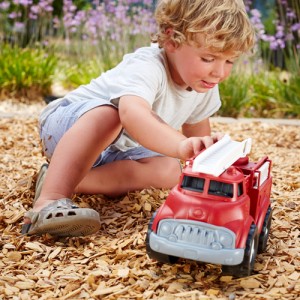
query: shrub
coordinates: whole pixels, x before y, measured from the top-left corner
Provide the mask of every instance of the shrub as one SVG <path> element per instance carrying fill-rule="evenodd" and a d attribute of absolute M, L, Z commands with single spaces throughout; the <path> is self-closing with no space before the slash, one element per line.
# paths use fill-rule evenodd
<path fill-rule="evenodd" d="M 38 95 L 44 95 L 50 92 L 54 74 L 57 64 L 57 59 L 55 55 L 50 54 L 39 48 L 35 49 L 31 49 L 27 48 L 23 49 L 16 46 L 10 46 L 6 44 L 0 48 L 0 87 L 2 96 L 6 94 L 12 94 L 16 96 L 23 95 L 31 95 L 33 92 Z"/>
<path fill-rule="evenodd" d="M 233 73 L 226 81 L 220 84 L 220 93 L 222 102 L 222 106 L 218 114 L 223 116 L 240 117 L 254 117 L 283 118 L 300 117 L 300 77 L 278 69 L 271 71 L 263 70 L 257 73 L 251 73 L 245 74 L 235 71 Z"/>

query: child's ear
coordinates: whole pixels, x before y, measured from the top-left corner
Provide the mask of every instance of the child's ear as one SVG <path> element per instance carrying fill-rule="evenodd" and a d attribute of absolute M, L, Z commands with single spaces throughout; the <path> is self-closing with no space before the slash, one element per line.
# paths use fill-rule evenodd
<path fill-rule="evenodd" d="M 165 32 L 168 37 L 168 38 L 165 42 L 164 46 L 165 50 L 170 51 L 168 52 L 172 52 L 177 48 L 178 48 L 176 43 L 175 42 L 172 38 L 174 34 L 174 32 L 172 28 L 167 28 Z"/>
<path fill-rule="evenodd" d="M 170 27 L 166 29 L 165 32 L 169 37 L 173 36 L 174 32 L 173 28 L 170 28 Z"/>

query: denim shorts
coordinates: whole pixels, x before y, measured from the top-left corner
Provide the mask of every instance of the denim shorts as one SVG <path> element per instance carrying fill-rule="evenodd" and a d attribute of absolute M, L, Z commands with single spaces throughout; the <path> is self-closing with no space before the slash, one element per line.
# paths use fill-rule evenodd
<path fill-rule="evenodd" d="M 83 114 L 96 107 L 104 105 L 113 105 L 104 100 L 90 100 L 86 101 L 75 102 L 65 105 L 64 103 L 48 116 L 46 120 L 43 124 L 40 124 L 40 138 L 41 138 L 44 155 L 50 160 L 52 156 L 57 144 L 66 131 L 73 126 L 73 125 Z M 93 167 L 99 166 L 108 163 L 119 160 L 136 160 L 163 155 L 145 148 L 141 146 L 130 149 L 126 151 L 122 151 L 118 149 L 113 145 L 111 145 L 101 153 L 95 162 Z M 79 143 L 80 141 L 80 137 L 78 137 Z"/>

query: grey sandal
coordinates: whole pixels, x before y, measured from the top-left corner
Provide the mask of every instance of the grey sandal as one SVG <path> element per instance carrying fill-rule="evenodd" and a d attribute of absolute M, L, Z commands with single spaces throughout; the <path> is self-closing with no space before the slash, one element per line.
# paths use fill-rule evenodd
<path fill-rule="evenodd" d="M 31 224 L 24 224 L 22 227 L 22 234 L 33 235 L 40 235 L 46 233 L 48 233 L 54 236 L 68 237 L 79 236 L 84 236 L 92 234 L 96 232 L 100 229 L 100 220 L 99 213 L 93 209 L 85 208 L 80 208 L 73 203 L 70 199 L 66 198 L 54 201 L 39 212 L 29 211 L 24 214 L 24 217 L 31 219 Z"/>
<path fill-rule="evenodd" d="M 44 163 L 41 167 L 38 174 L 35 187 L 35 196 L 33 201 L 33 205 L 35 203 L 38 198 L 39 198 L 44 181 L 48 168 L 49 165 L 46 163 Z"/>

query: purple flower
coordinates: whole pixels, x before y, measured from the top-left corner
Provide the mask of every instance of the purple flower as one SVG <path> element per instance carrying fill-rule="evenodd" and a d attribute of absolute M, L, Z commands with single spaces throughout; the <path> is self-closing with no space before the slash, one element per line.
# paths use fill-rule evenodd
<path fill-rule="evenodd" d="M 276 46 L 278 46 L 276 41 L 272 41 L 270 44 L 270 48 L 271 50 L 275 50 L 279 47 Z"/>
<path fill-rule="evenodd" d="M 48 46 L 49 45 L 49 41 L 48 40 L 44 40 L 43 43 L 44 46 Z"/>
<path fill-rule="evenodd" d="M 250 12 L 252 16 L 256 19 L 261 19 L 261 15 L 262 16 L 259 10 L 255 9 L 252 9 Z"/>
<path fill-rule="evenodd" d="M 300 22 L 298 23 L 296 23 L 291 26 L 291 31 L 299 31 L 300 29 Z"/>
<path fill-rule="evenodd" d="M 292 9 L 288 8 L 287 7 L 287 11 L 286 14 L 287 18 L 292 20 L 296 18 L 296 14 Z"/>
<path fill-rule="evenodd" d="M 47 12 L 51 12 L 53 11 L 53 7 L 52 6 L 53 0 L 41 0 L 43 1 L 39 1 L 37 5 L 38 5 L 42 12 L 43 11 Z"/>
<path fill-rule="evenodd" d="M 58 17 L 56 15 L 53 19 L 53 27 L 55 28 L 59 28 L 60 25 L 60 21 Z"/>
<path fill-rule="evenodd" d="M 288 5 L 287 0 L 280 0 L 281 5 L 283 6 L 287 6 Z"/>
<path fill-rule="evenodd" d="M 39 6 L 37 5 L 32 5 L 30 9 L 31 13 L 36 14 L 38 14 L 40 10 Z"/>
<path fill-rule="evenodd" d="M 279 47 L 279 48 L 284 49 L 285 48 L 285 44 L 284 40 L 281 39 L 277 39 L 277 43 Z"/>
<path fill-rule="evenodd" d="M 11 12 L 8 16 L 10 19 L 14 19 L 18 17 L 18 14 L 16 12 Z"/>
<path fill-rule="evenodd" d="M 30 6 L 32 4 L 32 0 L 18 0 L 19 4 L 25 7 Z"/>
<path fill-rule="evenodd" d="M 285 48 L 285 44 L 284 40 L 280 39 L 277 39 L 273 36 L 269 36 L 270 48 L 271 50 L 275 50 L 279 48 L 281 49 Z"/>
<path fill-rule="evenodd" d="M 1 10 L 5 10 L 9 9 L 10 5 L 10 3 L 6 1 L 5 1 L 1 3 L 0 4 L 0 8 Z"/>
<path fill-rule="evenodd" d="M 144 5 L 151 7 L 153 3 L 153 1 L 151 0 L 145 0 L 143 1 Z"/>
<path fill-rule="evenodd" d="M 24 24 L 25 23 L 19 22 L 15 22 L 14 25 L 14 30 L 17 32 L 23 32 L 25 27 Z"/>
<path fill-rule="evenodd" d="M 277 31 L 275 36 L 277 37 L 275 38 L 279 38 L 279 39 L 284 37 L 284 27 L 281 25 L 277 25 Z"/>
<path fill-rule="evenodd" d="M 292 33 L 288 33 L 285 37 L 286 42 L 287 41 L 291 41 L 294 40 L 294 37 Z"/>
<path fill-rule="evenodd" d="M 245 7 L 247 12 L 251 11 L 250 10 L 250 9 L 252 2 L 251 0 L 244 0 Z"/>
<path fill-rule="evenodd" d="M 38 15 L 34 14 L 30 12 L 28 16 L 29 16 L 29 19 L 33 20 L 37 20 L 38 19 Z"/>
<path fill-rule="evenodd" d="M 263 23 L 262 22 L 261 17 L 261 13 L 256 9 L 252 9 L 250 12 L 251 16 L 250 19 L 254 27 L 258 33 L 258 35 L 261 39 L 261 36 L 263 36 L 265 32 L 265 28 Z"/>

